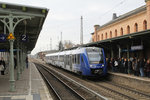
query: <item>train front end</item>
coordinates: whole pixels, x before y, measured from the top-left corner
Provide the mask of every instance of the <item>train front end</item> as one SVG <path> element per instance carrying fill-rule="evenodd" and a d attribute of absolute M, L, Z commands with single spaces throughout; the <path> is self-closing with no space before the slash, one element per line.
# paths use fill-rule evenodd
<path fill-rule="evenodd" d="M 88 60 L 89 64 L 90 73 L 91 75 L 89 76 L 105 76 L 107 74 L 106 61 L 104 51 L 102 48 L 92 47 L 93 48 L 88 48 L 86 49 L 87 53 Z"/>

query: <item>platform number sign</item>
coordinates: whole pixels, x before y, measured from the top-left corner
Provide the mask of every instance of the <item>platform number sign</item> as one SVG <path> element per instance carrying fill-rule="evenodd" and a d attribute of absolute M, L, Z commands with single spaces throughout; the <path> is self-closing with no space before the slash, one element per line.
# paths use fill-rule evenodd
<path fill-rule="evenodd" d="M 23 42 L 27 42 L 28 40 L 28 36 L 24 34 L 25 35 L 21 35 L 21 41 Z"/>

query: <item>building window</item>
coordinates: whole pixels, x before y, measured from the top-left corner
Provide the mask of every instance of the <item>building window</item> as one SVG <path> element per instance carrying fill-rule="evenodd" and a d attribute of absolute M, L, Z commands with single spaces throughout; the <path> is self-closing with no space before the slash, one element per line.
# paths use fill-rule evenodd
<path fill-rule="evenodd" d="M 120 33 L 121 37 L 123 34 L 123 28 L 121 28 Z"/>
<path fill-rule="evenodd" d="M 107 31 L 105 34 L 105 39 L 107 39 Z"/>
<path fill-rule="evenodd" d="M 115 37 L 117 37 L 117 30 L 115 30 Z"/>
<path fill-rule="evenodd" d="M 131 33 L 130 32 L 130 26 L 128 24 L 127 29 L 127 34 Z"/>
<path fill-rule="evenodd" d="M 144 20 L 143 25 L 143 29 L 146 30 L 147 30 L 147 22 L 148 21 Z"/>
<path fill-rule="evenodd" d="M 110 31 L 110 38 L 112 38 L 112 31 Z"/>
<path fill-rule="evenodd" d="M 103 40 L 103 33 L 101 36 L 101 40 Z"/>
<path fill-rule="evenodd" d="M 134 26 L 135 32 L 138 32 L 138 24 L 136 22 Z"/>

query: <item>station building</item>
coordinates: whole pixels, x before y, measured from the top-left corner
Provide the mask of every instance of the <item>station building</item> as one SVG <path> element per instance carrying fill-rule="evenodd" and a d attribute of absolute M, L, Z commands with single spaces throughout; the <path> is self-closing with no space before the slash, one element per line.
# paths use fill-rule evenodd
<path fill-rule="evenodd" d="M 120 16 L 116 16 L 118 15 L 115 13 L 113 15 L 112 20 L 105 24 L 101 26 L 100 25 L 96 25 L 94 26 L 95 30 L 92 34 L 92 40 L 93 42 L 89 44 L 91 45 L 96 45 L 101 46 L 105 49 L 106 57 L 120 58 L 123 57 L 127 58 L 134 57 L 140 58 L 141 57 L 148 58 L 146 59 L 150 58 L 150 17 L 150 0 L 145 0 L 146 5 L 140 7 L 134 10 Z"/>

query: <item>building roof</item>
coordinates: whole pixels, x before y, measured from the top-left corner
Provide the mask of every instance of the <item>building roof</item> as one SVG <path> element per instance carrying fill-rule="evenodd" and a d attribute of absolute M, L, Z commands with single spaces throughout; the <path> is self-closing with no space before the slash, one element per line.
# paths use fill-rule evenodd
<path fill-rule="evenodd" d="M 93 46 L 100 45 L 105 48 L 109 48 L 107 44 L 107 47 L 102 44 L 111 43 L 113 43 L 114 42 L 118 44 L 122 41 L 126 42 L 127 41 L 132 39 L 141 38 L 144 40 L 145 40 L 149 41 L 150 39 L 150 29 L 149 29 L 147 30 L 146 30 L 138 32 L 133 33 L 120 36 L 107 39 L 95 42 L 93 42 L 81 45 L 82 47 L 89 46 Z"/>
<path fill-rule="evenodd" d="M 136 9 L 122 15 L 113 20 L 112 20 L 105 24 L 99 27 L 98 30 L 99 30 L 109 25 L 121 20 L 133 15 L 134 15 L 141 12 L 146 10 L 146 5 L 145 5 L 143 6 L 142 6 Z"/>

